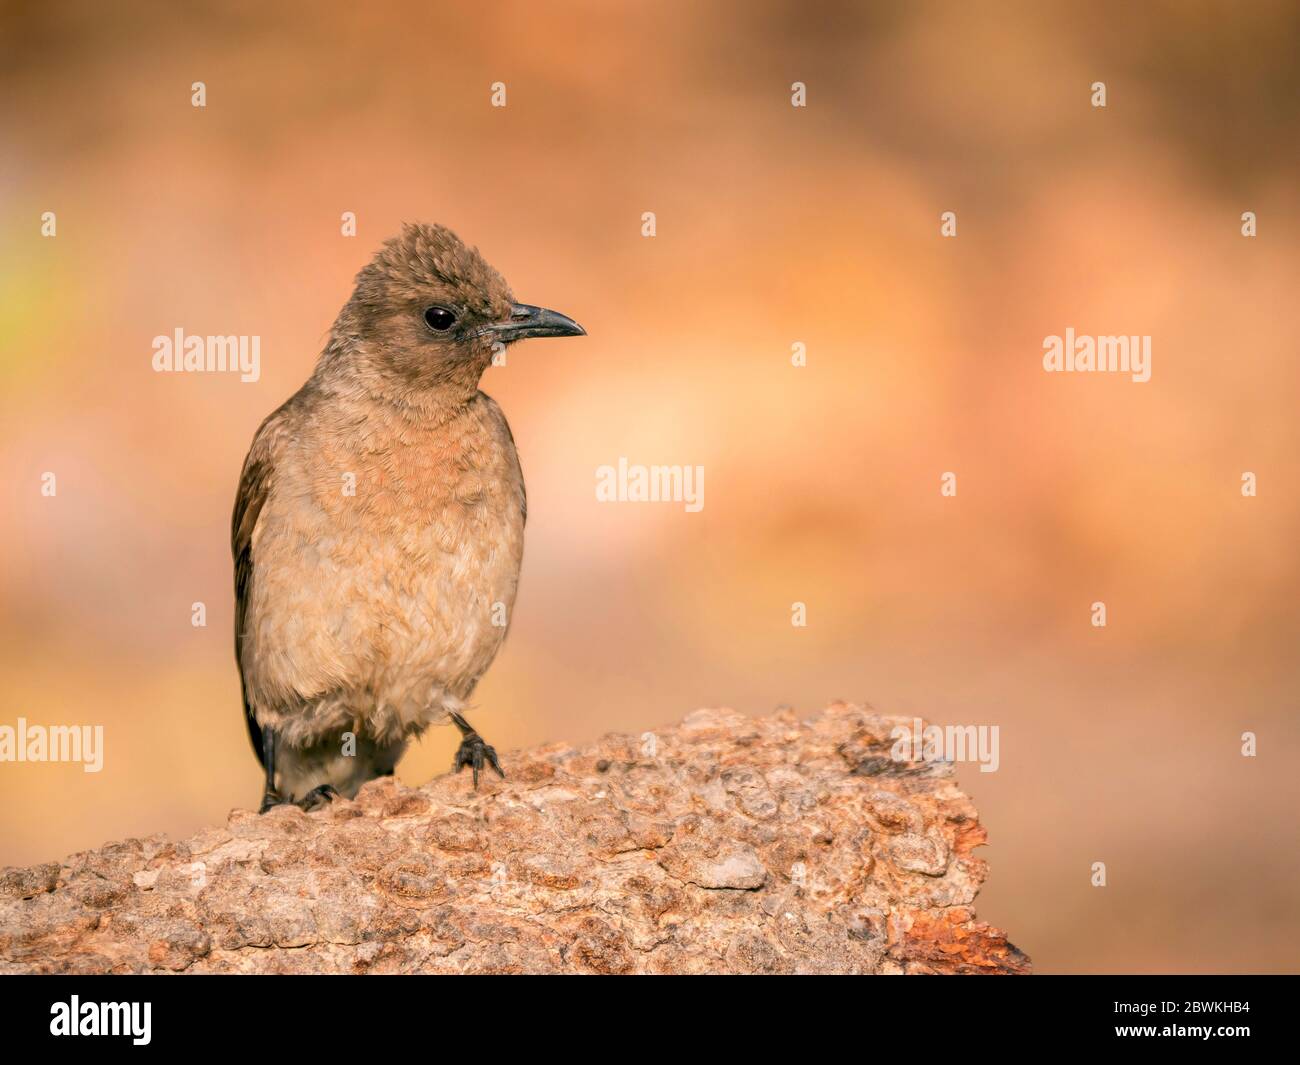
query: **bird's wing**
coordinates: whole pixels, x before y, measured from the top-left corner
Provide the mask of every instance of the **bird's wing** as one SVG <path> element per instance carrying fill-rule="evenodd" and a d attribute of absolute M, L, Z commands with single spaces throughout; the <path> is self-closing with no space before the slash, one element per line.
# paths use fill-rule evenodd
<path fill-rule="evenodd" d="M 255 564 L 252 541 L 259 517 L 273 484 L 277 445 L 282 438 L 283 431 L 280 422 L 283 406 L 265 420 L 257 432 L 243 467 L 232 517 L 232 553 L 234 561 L 235 591 L 235 657 L 240 670 L 244 709 L 250 740 L 260 762 L 264 762 L 262 731 L 255 718 L 249 697 L 247 674 L 244 664 L 244 638 Z"/>

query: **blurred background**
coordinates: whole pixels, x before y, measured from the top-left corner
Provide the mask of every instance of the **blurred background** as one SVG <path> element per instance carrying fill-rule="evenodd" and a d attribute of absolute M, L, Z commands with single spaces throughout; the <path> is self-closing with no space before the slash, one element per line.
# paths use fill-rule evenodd
<path fill-rule="evenodd" d="M 1296 970 L 1300 939 L 1299 506 L 1299 8 L 1294 3 L 760 3 L 186 4 L 159 3 L 0 4 L 0 602 L 0 724 L 103 724 L 106 766 L 0 764 L 0 864 L 30 864 L 127 835 L 188 834 L 260 798 L 260 775 L 245 734 L 233 653 L 229 520 L 239 469 L 257 423 L 305 380 L 355 273 L 403 220 L 441 221 L 479 247 L 524 300 L 564 310 L 587 326 L 588 340 L 518 347 L 483 383 L 509 415 L 528 481 L 530 512 L 524 571 L 510 639 L 476 694 L 475 724 L 500 749 L 670 724 L 698 706 L 814 711 L 840 697 L 940 723 L 1000 726 L 1000 771 L 958 770 L 992 837 L 979 916 L 1006 929 L 1042 972 Z M 1042 338 L 1065 332 L 1152 335 L 1153 378 L 1043 373 Z M 619 460 L 705 466 L 705 507 L 596 503 L 595 468 Z M 262 378 L 152 372 L 152 337 L 173 332 L 260 335 Z M 458 737 L 439 728 L 407 754 L 399 777 L 416 784 L 448 768 Z M 939 237 L 942 211 L 957 213 L 957 239 Z M 1242 732 L 1258 734 L 1258 758 L 1241 757 Z M 1257 212 L 1259 236 L 1241 236 L 1242 212 Z M 1093 81 L 1106 82 L 1108 107 L 1089 105 Z M 1258 498 L 1242 498 L 1242 472 L 1258 475 Z M 807 108 L 790 106 L 793 81 L 807 83 Z M 943 472 L 958 474 L 958 496 L 940 497 Z M 40 236 L 44 211 L 57 213 L 57 238 Z M 192 82 L 206 82 L 207 107 L 191 107 Z M 807 603 L 807 628 L 791 627 L 794 601 Z M 1107 628 L 1089 623 L 1096 600 L 1108 604 Z M 1107 863 L 1108 887 L 1090 886 L 1095 861 Z M 57 497 L 40 495 L 43 472 L 57 473 Z M 507 84 L 507 107 L 489 106 L 495 81 Z M 342 212 L 356 212 L 357 236 L 340 235 Z M 657 213 L 657 236 L 641 236 L 642 212 Z M 192 603 L 206 603 L 207 627 L 191 626 Z"/>

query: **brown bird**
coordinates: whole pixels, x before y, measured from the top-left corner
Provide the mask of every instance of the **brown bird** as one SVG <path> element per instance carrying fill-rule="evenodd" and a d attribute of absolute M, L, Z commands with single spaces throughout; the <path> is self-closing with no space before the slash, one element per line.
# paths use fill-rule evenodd
<path fill-rule="evenodd" d="M 475 788 L 484 764 L 503 775 L 495 752 L 465 720 L 462 709 L 505 638 L 520 574 L 526 507 L 524 483 L 512 435 L 499 406 L 478 388 L 481 375 L 504 346 L 527 337 L 586 335 L 581 326 L 558 312 L 515 302 L 507 283 L 478 253 L 441 225 L 407 225 L 362 270 L 309 380 L 258 429 L 243 468 L 232 521 L 236 603 L 234 640 L 249 735 L 266 775 L 262 810 L 286 801 L 309 807 L 340 793 L 352 797 L 365 781 L 392 773 L 409 740 L 434 723 L 453 722 L 464 736 L 452 768 L 472 767 Z"/>

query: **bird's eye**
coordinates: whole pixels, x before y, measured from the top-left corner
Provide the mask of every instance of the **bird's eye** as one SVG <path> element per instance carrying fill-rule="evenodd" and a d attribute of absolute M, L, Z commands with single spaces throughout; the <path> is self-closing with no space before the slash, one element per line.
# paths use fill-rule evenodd
<path fill-rule="evenodd" d="M 448 330 L 455 324 L 456 316 L 452 311 L 440 306 L 432 306 L 425 310 L 423 316 L 429 327 L 435 331 L 444 332 Z"/>

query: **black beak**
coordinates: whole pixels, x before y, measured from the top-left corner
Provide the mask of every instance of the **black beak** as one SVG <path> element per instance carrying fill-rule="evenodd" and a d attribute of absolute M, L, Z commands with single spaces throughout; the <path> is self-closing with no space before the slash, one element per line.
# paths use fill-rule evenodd
<path fill-rule="evenodd" d="M 541 337 L 582 336 L 587 334 L 582 326 L 565 315 L 555 311 L 527 304 L 514 304 L 508 321 L 492 326 L 493 330 L 502 342 L 507 343 L 526 338 Z"/>

